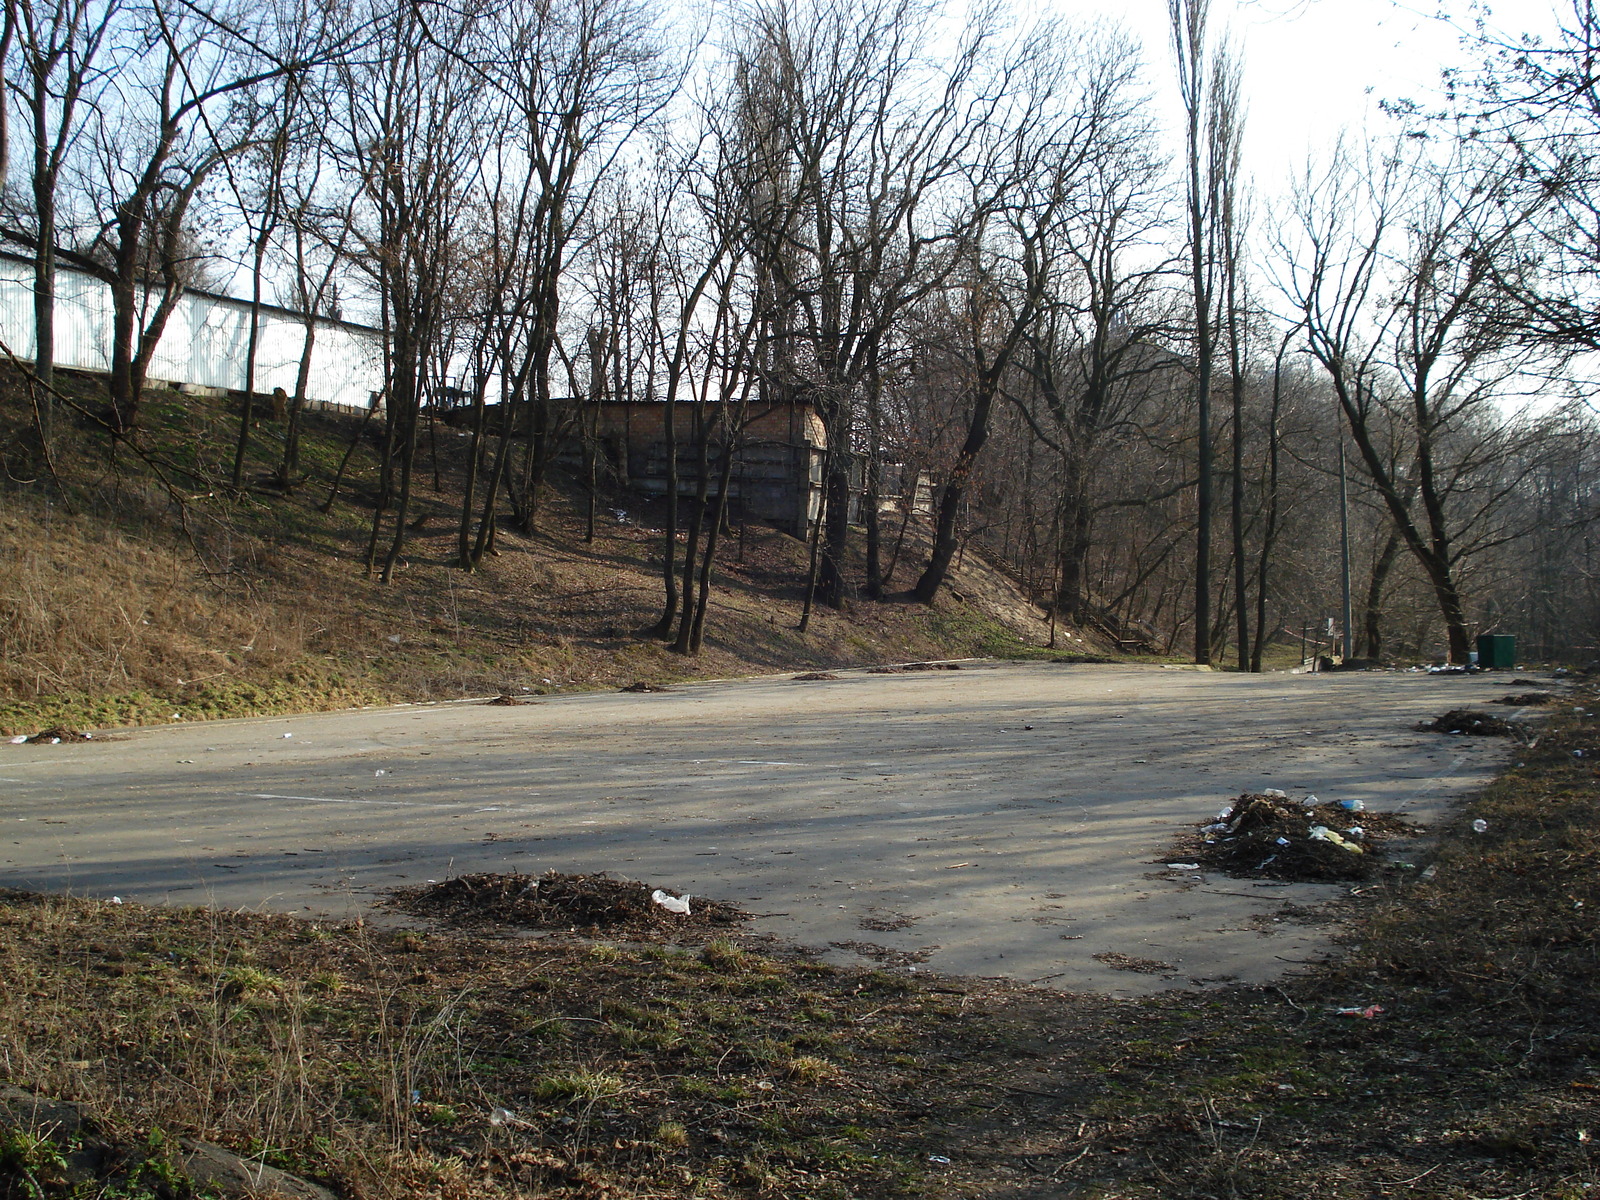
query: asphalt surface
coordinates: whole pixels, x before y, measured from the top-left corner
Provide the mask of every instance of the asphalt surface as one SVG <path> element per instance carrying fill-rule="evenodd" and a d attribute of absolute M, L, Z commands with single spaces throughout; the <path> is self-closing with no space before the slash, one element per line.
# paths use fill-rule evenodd
<path fill-rule="evenodd" d="M 370 913 L 388 889 L 475 871 L 612 872 L 671 890 L 734 901 L 759 914 L 755 929 L 825 950 L 830 958 L 946 973 L 1005 976 L 1056 988 L 1119 995 L 1278 977 L 1325 950 L 1327 929 L 1299 921 L 1294 908 L 1338 894 L 1333 885 L 1263 885 L 1168 868 L 1171 841 L 1243 791 L 1274 787 L 1432 820 L 1489 779 L 1510 751 L 1507 741 L 1416 733 L 1415 723 L 1504 694 L 1508 680 L 1401 672 L 1249 676 L 1152 667 L 969 663 L 960 670 L 887 675 L 847 672 L 837 681 L 762 680 L 678 686 L 665 693 L 552 696 L 516 707 L 444 704 L 113 731 L 87 744 L 0 745 L 0 887 L 345 917 Z M 1095 955 L 1146 961 L 1143 972 Z"/>

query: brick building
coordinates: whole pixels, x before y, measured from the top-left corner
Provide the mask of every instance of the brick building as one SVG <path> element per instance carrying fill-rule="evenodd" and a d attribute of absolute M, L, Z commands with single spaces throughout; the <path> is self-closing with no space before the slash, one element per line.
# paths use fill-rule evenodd
<path fill-rule="evenodd" d="M 820 512 L 827 438 L 823 422 L 810 403 L 751 403 L 732 435 L 734 455 L 728 502 L 734 518 L 765 522 L 804 537 Z M 601 452 L 625 486 L 648 495 L 665 496 L 667 487 L 667 454 L 664 427 L 665 403 L 656 401 L 630 402 L 599 401 L 595 404 L 593 430 Z M 674 413 L 680 496 L 693 496 L 697 489 L 698 454 L 695 422 L 702 411 L 698 405 L 680 404 Z M 717 484 L 717 465 L 730 433 L 719 424 L 711 430 L 713 495 Z"/>

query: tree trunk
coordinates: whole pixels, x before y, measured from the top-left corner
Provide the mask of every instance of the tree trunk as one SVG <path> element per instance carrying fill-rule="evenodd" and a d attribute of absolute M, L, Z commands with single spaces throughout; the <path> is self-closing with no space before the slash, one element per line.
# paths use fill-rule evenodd
<path fill-rule="evenodd" d="M 1276 540 L 1279 518 L 1280 443 L 1279 428 L 1282 400 L 1281 375 L 1283 351 L 1281 347 L 1274 369 L 1272 398 L 1268 428 L 1268 471 L 1265 520 L 1256 575 L 1256 630 L 1251 655 L 1251 672 L 1262 672 L 1264 651 L 1267 638 L 1267 618 L 1269 571 Z"/>
<path fill-rule="evenodd" d="M 285 490 L 291 492 L 298 486 L 296 478 L 299 472 L 299 454 L 303 415 L 306 403 L 316 337 L 315 318 L 306 322 L 305 337 L 297 372 L 294 392 L 290 400 L 283 458 L 280 470 L 280 483 Z"/>
<path fill-rule="evenodd" d="M 914 599 L 925 604 L 931 603 L 945 579 L 958 547 L 957 524 L 968 484 L 979 454 L 987 440 L 993 403 L 998 391 L 1001 364 L 997 363 L 981 375 L 966 438 L 950 476 L 941 490 L 935 528 L 933 549 L 929 564 L 920 577 L 912 592 Z"/>
<path fill-rule="evenodd" d="M 235 491 L 242 486 L 245 459 L 248 447 L 251 424 L 254 418 L 254 400 L 256 384 L 256 364 L 262 302 L 262 282 L 263 264 L 270 232 L 270 226 L 265 220 L 254 245 L 252 268 L 252 294 L 249 308 L 242 407 L 231 482 Z"/>
<path fill-rule="evenodd" d="M 1376 660 L 1381 657 L 1383 644 L 1381 599 L 1384 587 L 1400 548 L 1400 540 L 1397 534 L 1391 530 L 1375 563 L 1369 581 L 1363 605 L 1362 644 L 1357 656 Z"/>

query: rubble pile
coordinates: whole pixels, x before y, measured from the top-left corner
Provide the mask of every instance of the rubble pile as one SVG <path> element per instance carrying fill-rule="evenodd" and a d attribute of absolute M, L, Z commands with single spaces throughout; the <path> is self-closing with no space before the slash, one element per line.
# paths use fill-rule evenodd
<path fill-rule="evenodd" d="M 1463 734 L 1477 736 L 1513 736 L 1514 728 L 1510 722 L 1481 711 L 1464 709 L 1451 710 L 1431 723 L 1425 723 L 1419 726 L 1419 730 L 1451 734 Z"/>
<path fill-rule="evenodd" d="M 1510 694 L 1497 700 L 1498 704 L 1517 707 L 1528 707 L 1543 706 L 1557 703 L 1561 698 L 1553 693 L 1536 691 L 1527 693 Z"/>
<path fill-rule="evenodd" d="M 1393 814 L 1366 811 L 1360 802 L 1324 803 L 1311 796 L 1299 802 L 1274 789 L 1263 793 L 1243 793 L 1212 822 L 1200 827 L 1198 846 L 1183 853 L 1198 864 L 1236 877 L 1299 881 L 1341 881 L 1369 879 L 1385 861 L 1380 851 L 1388 836 L 1415 836 L 1421 828 Z"/>
<path fill-rule="evenodd" d="M 29 744 L 53 744 L 87 742 L 94 739 L 92 734 L 65 727 L 56 726 L 48 728 L 21 740 Z"/>

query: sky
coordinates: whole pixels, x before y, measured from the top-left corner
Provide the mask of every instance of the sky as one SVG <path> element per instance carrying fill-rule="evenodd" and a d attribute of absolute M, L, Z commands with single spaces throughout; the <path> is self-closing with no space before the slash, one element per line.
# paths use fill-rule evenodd
<path fill-rule="evenodd" d="M 1277 194 L 1304 164 L 1308 152 L 1328 147 L 1341 131 L 1378 133 L 1394 128 L 1379 108 L 1380 101 L 1407 98 L 1423 103 L 1438 93 L 1441 67 L 1470 64 L 1476 56 L 1462 41 L 1471 28 L 1468 0 L 1451 3 L 1455 22 L 1437 19 L 1438 0 L 1212 0 L 1212 28 L 1230 27 L 1242 49 L 1246 120 L 1245 165 L 1261 192 Z M 1166 0 L 1046 0 L 1057 11 L 1086 21 L 1101 16 L 1117 19 L 1143 38 L 1149 78 L 1171 109 L 1164 113 L 1169 126 L 1177 114 Z M 1552 30 L 1558 0 L 1497 0 L 1489 16 L 1490 26 L 1503 33 Z"/>

